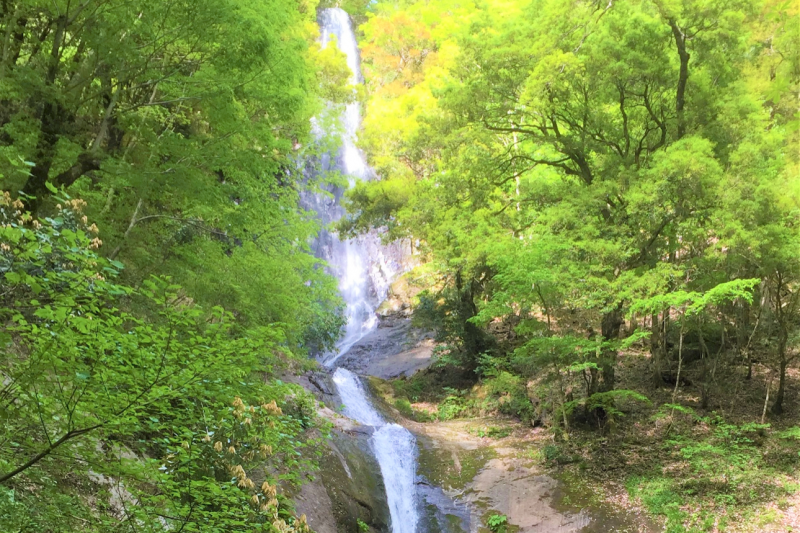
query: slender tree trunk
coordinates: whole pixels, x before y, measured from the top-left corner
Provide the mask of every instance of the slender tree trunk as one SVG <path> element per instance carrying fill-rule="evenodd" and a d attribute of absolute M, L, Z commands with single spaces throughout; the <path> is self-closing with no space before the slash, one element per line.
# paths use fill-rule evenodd
<path fill-rule="evenodd" d="M 782 274 L 778 273 L 776 280 L 775 301 L 775 312 L 780 330 L 778 341 L 777 351 L 779 370 L 779 385 L 774 404 L 771 409 L 772 413 L 777 415 L 782 414 L 784 410 L 783 405 L 785 389 L 785 382 L 786 368 L 788 363 L 786 350 L 788 342 L 789 328 L 787 312 L 784 308 L 783 291 L 787 284 Z"/>
<path fill-rule="evenodd" d="M 563 378 L 556 363 L 554 362 L 554 367 L 556 374 L 558 377 L 559 387 L 561 394 L 561 410 L 564 427 L 564 432 L 565 440 L 569 440 L 569 424 L 565 406 L 567 402 L 571 400 L 566 392 L 563 383 Z M 571 393 L 569 395 L 571 398 Z"/>
<path fill-rule="evenodd" d="M 597 368 L 589 368 L 589 379 L 587 385 L 587 398 L 598 392 L 599 392 L 600 373 Z M 596 342 L 595 359 L 598 363 L 601 361 L 602 355 L 602 348 L 601 341 L 595 336 L 589 338 Z"/>
<path fill-rule="evenodd" d="M 701 346 L 701 358 L 702 372 L 700 389 L 701 387 L 701 408 L 707 409 L 710 403 L 710 390 L 711 386 L 709 376 L 709 363 L 710 353 L 704 340 L 704 337 L 702 333 L 702 325 L 699 332 L 699 339 Z"/>
<path fill-rule="evenodd" d="M 103 426 L 103 424 L 98 424 L 93 426 L 77 430 L 71 430 L 54 442 L 47 448 L 39 453 L 22 465 L 15 469 L 5 474 L 0 474 L 0 484 L 4 484 L 9 480 L 33 466 L 56 450 L 60 446 L 66 442 Z"/>
<path fill-rule="evenodd" d="M 683 138 L 686 129 L 684 113 L 685 101 L 685 92 L 689 74 L 688 67 L 690 56 L 686 48 L 686 36 L 682 30 L 674 19 L 669 19 L 668 22 L 672 31 L 675 40 L 680 62 L 679 75 L 676 92 L 676 110 L 678 122 L 677 129 L 677 139 Z"/>
<path fill-rule="evenodd" d="M 767 387 L 764 405 L 763 407 L 761 419 L 761 424 L 764 424 L 766 416 L 768 406 L 773 377 L 771 374 L 767 383 Z"/>
<path fill-rule="evenodd" d="M 679 340 L 678 359 L 678 367 L 676 377 L 676 381 L 672 396 L 672 403 L 675 404 L 679 387 L 682 368 L 682 350 L 684 334 L 684 326 L 682 320 Z"/>
<path fill-rule="evenodd" d="M 760 322 L 764 305 L 764 295 L 761 295 L 760 302 L 755 324 L 750 334 L 747 339 L 747 342 L 745 346 L 745 351 L 748 367 L 748 372 L 746 378 L 748 380 L 752 379 L 753 357 L 750 348 L 753 339 Z M 749 317 L 747 322 L 749 325 Z M 745 311 L 749 314 L 749 311 Z"/>
<path fill-rule="evenodd" d="M 787 366 L 785 356 L 781 358 L 779 366 L 779 381 L 778 390 L 775 397 L 775 401 L 771 409 L 771 412 L 776 415 L 780 415 L 784 412 L 783 401 L 784 403 L 786 368 Z"/>
<path fill-rule="evenodd" d="M 607 392 L 613 390 L 615 385 L 615 368 L 618 354 L 616 350 L 607 348 L 603 350 L 600 360 L 601 377 L 600 392 Z M 604 341 L 611 342 L 617 340 L 619 336 L 620 329 L 623 323 L 622 304 L 620 303 L 616 308 L 604 315 L 601 323 L 602 335 Z"/>
<path fill-rule="evenodd" d="M 141 197 L 137 203 L 136 207 L 130 220 L 129 226 L 125 232 L 120 243 L 116 247 L 108 257 L 112 260 L 116 259 L 123 245 L 129 236 L 130 233 L 138 221 L 137 217 L 143 203 L 143 199 Z"/>
<path fill-rule="evenodd" d="M 654 387 L 661 387 L 664 383 L 663 378 L 664 364 L 666 357 L 666 352 L 665 335 L 663 331 L 663 326 L 665 321 L 661 320 L 661 313 L 653 313 L 651 316 L 652 327 L 651 328 L 651 349 L 652 371 L 652 382 Z"/>
<path fill-rule="evenodd" d="M 672 395 L 672 403 L 673 405 L 670 416 L 670 422 L 665 432 L 665 439 L 669 434 L 674 423 L 675 407 L 677 399 L 677 394 L 679 389 L 681 372 L 682 370 L 682 351 L 684 335 L 684 321 L 682 318 L 679 338 L 678 357 L 678 368 L 674 387 Z"/>

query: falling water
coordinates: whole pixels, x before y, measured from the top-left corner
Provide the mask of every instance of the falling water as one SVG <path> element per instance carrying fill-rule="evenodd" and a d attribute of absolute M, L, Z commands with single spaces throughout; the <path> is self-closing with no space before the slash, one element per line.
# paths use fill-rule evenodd
<path fill-rule="evenodd" d="M 344 404 L 344 414 L 363 424 L 376 427 L 371 440 L 374 453 L 379 464 L 386 489 L 392 524 L 392 533 L 415 533 L 418 521 L 418 517 L 415 503 L 416 451 L 416 442 L 414 436 L 402 426 L 386 422 L 371 404 L 359 379 L 355 374 L 343 368 L 339 368 L 335 371 L 333 379 Z"/>
<path fill-rule="evenodd" d="M 336 352 L 323 359 L 326 366 L 333 367 L 336 360 L 377 326 L 376 308 L 386 296 L 390 280 L 400 270 L 399 247 L 383 246 L 376 230 L 356 239 L 342 240 L 325 228 L 314 244 L 314 254 L 325 260 L 339 281 L 339 289 L 346 306 L 347 322 Z M 380 468 L 387 494 L 393 533 L 415 533 L 419 520 L 416 508 L 416 440 L 410 432 L 397 424 L 388 423 L 374 408 L 358 377 L 344 368 L 336 368 L 334 380 L 345 407 L 344 413 L 358 422 L 376 428 L 370 442 Z M 337 152 L 322 159 L 323 170 L 337 170 L 346 175 L 351 187 L 358 180 L 374 179 L 373 173 L 356 143 L 361 120 L 359 102 L 346 105 L 340 116 L 343 128 Z M 322 47 L 334 42 L 345 55 L 352 74 L 351 83 L 362 83 L 358 48 L 349 16 L 340 8 L 321 10 L 319 18 Z M 344 190 L 332 186 L 327 194 L 307 194 L 301 199 L 305 207 L 316 212 L 321 222 L 327 226 L 346 214 L 340 203 Z M 320 137 L 327 133 L 322 130 L 323 119 L 314 124 Z"/>
<path fill-rule="evenodd" d="M 377 326 L 376 308 L 386 296 L 390 280 L 401 269 L 398 246 L 382 246 L 378 231 L 373 231 L 354 239 L 342 240 L 327 229 L 323 229 L 313 246 L 315 255 L 326 260 L 332 273 L 339 279 L 339 290 L 346 305 L 345 313 L 346 323 L 343 334 L 334 352 L 326 355 L 322 361 L 331 368 L 337 359 Z M 339 171 L 346 177 L 351 187 L 359 180 L 374 179 L 374 174 L 356 144 L 361 121 L 360 102 L 351 102 L 343 110 L 331 105 L 326 112 L 337 114 L 342 126 L 338 153 L 325 155 L 321 162 L 323 171 Z M 357 84 L 362 82 L 358 47 L 348 14 L 340 8 L 321 10 L 319 19 L 322 47 L 335 43 L 345 55 L 352 74 L 350 83 Z M 345 216 L 345 211 L 341 204 L 344 188 L 328 186 L 326 194 L 304 194 L 301 202 L 307 209 L 315 211 L 323 225 L 327 226 Z M 326 136 L 325 120 L 319 119 L 314 124 L 318 137 Z"/>

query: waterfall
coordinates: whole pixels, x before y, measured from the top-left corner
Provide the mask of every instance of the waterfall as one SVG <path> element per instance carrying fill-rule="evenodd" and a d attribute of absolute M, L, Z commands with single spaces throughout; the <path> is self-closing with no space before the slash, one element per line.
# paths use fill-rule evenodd
<path fill-rule="evenodd" d="M 375 427 L 371 442 L 385 484 L 390 513 L 393 533 L 415 533 L 418 519 L 415 501 L 416 497 L 415 485 L 416 471 L 416 442 L 414 436 L 405 428 L 397 424 L 387 423 L 371 404 L 361 382 L 355 374 L 343 368 L 336 368 L 333 379 L 344 404 L 344 414 L 363 424 Z"/>
<path fill-rule="evenodd" d="M 314 254 L 327 262 L 330 270 L 339 279 L 339 291 L 346 305 L 345 312 L 346 322 L 342 336 L 334 352 L 323 356 L 325 366 L 332 367 L 338 357 L 346 353 L 352 346 L 377 327 L 376 307 L 385 299 L 391 278 L 401 269 L 401 251 L 398 245 L 383 246 L 379 232 L 375 230 L 353 239 L 342 240 L 325 227 L 312 245 Z M 341 125 L 341 133 L 337 141 L 339 152 L 324 156 L 321 162 L 323 171 L 339 171 L 346 177 L 351 187 L 358 180 L 370 180 L 375 176 L 356 144 L 361 121 L 360 102 L 351 102 L 342 109 L 329 105 L 326 114 L 336 113 Z M 321 10 L 319 17 L 321 46 L 325 47 L 334 43 L 345 55 L 352 74 L 349 82 L 357 84 L 362 82 L 359 52 L 349 15 L 338 7 Z M 301 194 L 301 206 L 316 213 L 323 226 L 327 226 L 346 215 L 341 203 L 344 188 L 327 186 L 328 195 L 308 193 Z M 318 138 L 325 136 L 324 125 L 326 121 L 319 118 L 313 125 Z"/>
<path fill-rule="evenodd" d="M 400 269 L 401 247 L 383 246 L 378 231 L 354 239 L 342 240 L 324 228 L 313 245 L 315 255 L 326 260 L 331 271 L 339 279 L 339 289 L 346 306 L 346 326 L 334 353 L 322 359 L 325 365 L 332 369 L 336 360 L 377 326 L 376 308 L 387 295 L 390 280 Z M 344 404 L 344 414 L 363 424 L 375 428 L 370 442 L 384 481 L 389 507 L 393 533 L 415 533 L 419 520 L 416 507 L 416 476 L 417 450 L 415 437 L 403 427 L 386 421 L 373 406 L 359 378 L 345 368 L 336 368 L 333 379 Z M 339 152 L 322 159 L 324 170 L 337 170 L 346 175 L 351 187 L 358 180 L 372 180 L 374 175 L 357 145 L 357 134 L 361 123 L 360 104 L 355 102 L 346 105 L 340 116 L 343 131 L 339 140 Z M 349 15 L 339 8 L 323 9 L 319 16 L 322 47 L 334 42 L 345 55 L 352 74 L 351 83 L 361 83 L 359 51 Z M 300 199 L 304 207 L 315 212 L 325 226 L 345 215 L 340 203 L 344 189 L 332 187 L 327 190 L 332 194 L 306 194 Z M 316 121 L 314 125 L 320 137 L 327 132 L 321 131 L 323 121 Z"/>

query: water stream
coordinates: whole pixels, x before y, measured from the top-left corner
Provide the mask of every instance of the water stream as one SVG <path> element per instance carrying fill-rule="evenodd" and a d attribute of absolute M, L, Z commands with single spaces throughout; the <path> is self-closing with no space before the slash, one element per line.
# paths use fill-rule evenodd
<path fill-rule="evenodd" d="M 376 308 L 386 297 L 390 281 L 402 267 L 398 245 L 384 246 L 376 229 L 355 239 L 342 240 L 327 228 L 346 214 L 340 202 L 347 187 L 327 185 L 322 187 L 327 193 L 303 193 L 301 203 L 305 208 L 315 212 L 324 227 L 313 244 L 314 255 L 327 261 L 329 269 L 339 280 L 339 290 L 346 304 L 346 325 L 336 350 L 326 355 L 322 362 L 331 368 L 337 359 L 377 326 Z M 352 187 L 357 180 L 373 180 L 375 176 L 356 144 L 361 121 L 360 102 L 352 102 L 343 107 L 330 104 L 323 115 L 315 120 L 314 127 L 318 140 L 333 135 L 339 152 L 324 155 L 314 172 L 341 173 Z M 334 44 L 345 54 L 352 74 L 350 81 L 354 85 L 362 82 L 359 51 L 348 13 L 338 8 L 321 10 L 319 17 L 321 43 L 323 47 Z M 339 129 L 330 132 L 331 119 L 337 119 Z"/>
<path fill-rule="evenodd" d="M 495 465 L 483 466 L 464 498 L 481 500 L 473 510 L 445 493 L 436 479 L 428 480 L 437 470 L 430 467 L 430 436 L 420 436 L 420 448 L 414 435 L 403 427 L 386 420 L 376 408 L 361 377 L 342 367 L 337 367 L 337 360 L 378 326 L 376 309 L 385 298 L 392 278 L 402 270 L 403 252 L 401 246 L 383 245 L 377 230 L 353 239 L 343 240 L 327 228 L 346 214 L 341 202 L 347 186 L 324 186 L 325 193 L 303 192 L 300 204 L 315 213 L 324 227 L 313 244 L 314 255 L 326 261 L 330 272 L 339 280 L 339 289 L 346 306 L 346 325 L 336 349 L 321 358 L 321 362 L 333 372 L 333 380 L 344 407 L 344 414 L 363 425 L 373 428 L 369 443 L 378 464 L 385 488 L 392 533 L 406 533 L 475 531 L 488 502 L 497 508 L 515 512 L 518 520 L 543 527 L 542 531 L 576 531 L 585 527 L 589 516 L 584 508 L 562 512 L 550 507 L 551 489 L 559 486 L 556 480 L 543 476 L 514 456 L 494 459 Z M 313 123 L 319 140 L 334 138 L 339 149 L 322 156 L 314 172 L 341 172 L 351 188 L 357 180 L 369 180 L 377 178 L 357 145 L 357 136 L 361 123 L 361 110 L 358 102 L 342 106 L 328 105 L 328 117 L 321 117 Z M 338 8 L 321 10 L 319 17 L 321 44 L 325 46 L 335 44 L 346 56 L 354 84 L 362 82 L 358 45 L 348 13 Z M 454 448 L 444 447 L 447 457 L 436 461 L 452 479 L 462 479 L 462 463 L 468 470 L 470 453 L 465 447 L 462 459 L 451 460 Z M 622 523 L 605 520 L 596 510 L 592 510 L 592 531 L 623 531 Z M 334 130 L 326 129 L 332 118 L 337 118 L 341 126 Z M 447 464 L 456 469 L 450 476 Z"/>
<path fill-rule="evenodd" d="M 415 533 L 418 520 L 416 505 L 416 473 L 417 451 L 415 438 L 408 430 L 398 424 L 387 423 L 371 404 L 366 391 L 358 376 L 343 368 L 336 368 L 333 379 L 345 407 L 344 414 L 361 423 L 376 428 L 371 440 L 375 455 L 379 465 L 386 489 L 392 524 L 392 533 Z"/>
<path fill-rule="evenodd" d="M 360 423 L 375 428 L 370 442 L 384 481 L 393 533 L 416 533 L 419 520 L 416 489 L 417 447 L 415 438 L 406 428 L 386 421 L 374 407 L 359 377 L 345 368 L 335 368 L 335 361 L 377 326 L 376 308 L 385 297 L 392 277 L 400 270 L 399 260 L 390 248 L 382 245 L 376 232 L 355 239 L 341 240 L 333 233 L 323 230 L 314 245 L 315 254 L 326 261 L 339 280 L 339 289 L 346 306 L 347 323 L 337 349 L 322 360 L 326 367 L 334 369 L 334 382 L 344 405 L 344 413 Z M 356 144 L 358 130 L 361 122 L 360 106 L 357 102 L 346 105 L 339 118 L 343 126 L 337 154 L 329 154 L 326 170 L 337 170 L 346 175 L 351 187 L 357 180 L 372 179 L 374 175 Z M 346 12 L 338 8 L 321 10 L 319 20 L 322 46 L 327 46 L 334 42 L 347 57 L 353 83 L 361 83 L 359 51 L 350 19 Z M 318 194 L 303 198 L 306 207 L 315 211 L 324 225 L 334 222 L 344 215 L 340 200 L 344 191 L 339 188 L 332 188 L 329 195 Z"/>

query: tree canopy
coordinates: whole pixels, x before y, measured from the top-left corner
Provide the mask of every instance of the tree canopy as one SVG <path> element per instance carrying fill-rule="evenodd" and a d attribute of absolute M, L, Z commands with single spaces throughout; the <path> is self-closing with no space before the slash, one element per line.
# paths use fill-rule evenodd
<path fill-rule="evenodd" d="M 605 343 L 589 373 L 589 393 L 613 390 L 619 332 L 639 302 L 678 291 L 703 292 L 736 280 L 757 279 L 756 297 L 709 310 L 695 328 L 729 341 L 737 336 L 742 351 L 757 317 L 763 317 L 759 338 L 777 340 L 768 362 L 782 377 L 794 351 L 786 348 L 795 328 L 798 264 L 798 122 L 796 92 L 800 78 L 796 7 L 779 2 L 651 1 L 642 2 L 544 1 L 474 3 L 383 2 L 363 28 L 365 69 L 370 90 L 365 144 L 384 181 L 358 185 L 350 194 L 352 216 L 340 226 L 347 232 L 382 225 L 394 236 L 414 237 L 438 268 L 442 281 L 430 302 L 459 325 L 448 337 L 466 365 L 475 368 L 481 351 L 493 351 L 485 336 L 489 322 L 519 323 L 523 336 L 562 335 L 565 326 L 579 337 L 599 335 Z M 666 304 L 628 322 L 649 329 L 655 381 L 660 383 L 668 348 L 672 345 L 674 307 Z M 783 377 L 772 410 L 782 411 Z"/>
<path fill-rule="evenodd" d="M 0 528 L 4 531 L 164 531 L 310 531 L 304 517 L 296 516 L 286 493 L 301 482 L 300 472 L 312 470 L 325 424 L 315 418 L 315 402 L 305 391 L 278 378 L 310 368 L 308 356 L 334 345 L 343 319 L 336 283 L 308 248 L 320 225 L 298 205 L 299 191 L 317 186 L 303 175 L 303 159 L 325 148 L 311 135 L 311 118 L 326 105 L 340 105 L 353 98 L 347 65 L 335 48 L 319 49 L 315 2 L 252 1 L 14 0 L 0 2 L 0 176 L 5 194 L 0 202 L 0 290 L 2 302 Z"/>

